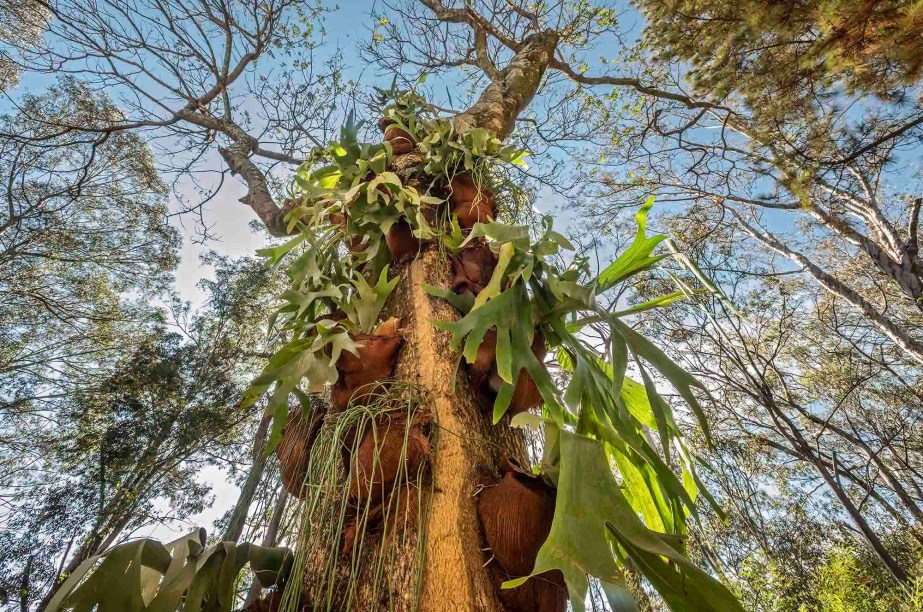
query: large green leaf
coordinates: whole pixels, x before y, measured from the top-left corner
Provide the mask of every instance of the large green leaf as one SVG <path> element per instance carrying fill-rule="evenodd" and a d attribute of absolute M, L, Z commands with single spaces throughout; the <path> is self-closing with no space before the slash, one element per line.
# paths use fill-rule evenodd
<path fill-rule="evenodd" d="M 371 333 L 388 298 L 400 280 L 399 275 L 389 281 L 388 277 L 389 267 L 385 266 L 382 270 L 377 281 L 374 286 L 367 282 L 363 275 L 356 273 L 353 283 L 355 290 L 355 296 L 347 303 L 342 304 L 343 308 L 356 324 L 360 333 Z"/>
<path fill-rule="evenodd" d="M 305 234 L 300 234 L 282 244 L 257 250 L 257 255 L 267 258 L 269 264 L 276 264 L 289 252 L 306 239 Z"/>
<path fill-rule="evenodd" d="M 703 410 L 691 389 L 696 388 L 707 394 L 707 390 L 702 383 L 674 362 L 659 348 L 616 317 L 611 317 L 612 330 L 622 336 L 633 354 L 643 359 L 650 364 L 671 383 L 695 413 L 707 441 L 710 437 L 708 424 Z M 647 385 L 649 397 L 657 394 L 652 385 Z M 655 415 L 657 409 L 655 405 Z"/>
<path fill-rule="evenodd" d="M 662 535 L 648 529 L 639 522 L 635 514 L 622 510 L 618 512 L 619 520 L 606 522 L 608 530 L 625 550 L 627 556 L 656 589 L 673 611 L 680 612 L 743 612 L 743 608 L 731 592 L 714 578 L 698 567 L 668 543 Z"/>
<path fill-rule="evenodd" d="M 645 527 L 616 482 L 602 446 L 598 441 L 564 430 L 555 433 L 559 447 L 558 485 L 555 516 L 549 536 L 539 553 L 531 577 L 557 568 L 563 573 L 574 609 L 582 612 L 588 589 L 588 575 L 605 581 L 614 592 L 624 596 L 627 592 L 617 561 L 615 544 L 621 547 L 628 559 L 658 588 L 669 589 L 665 597 L 674 610 L 685 610 L 734 612 L 742 609 L 732 594 L 716 580 L 698 568 L 667 543 L 670 538 Z M 638 608 L 623 596 L 615 610 L 630 610 Z M 515 587 L 526 581 L 527 577 L 503 583 L 505 587 Z"/>
<path fill-rule="evenodd" d="M 148 596 L 154 595 L 147 607 L 145 612 L 175 612 L 182 601 L 185 593 L 194 579 L 196 567 L 194 563 L 188 562 L 190 558 L 194 559 L 202 553 L 205 546 L 206 534 L 204 529 L 198 529 L 165 545 L 172 556 L 170 564 L 163 576 L 161 581 L 156 572 L 149 572 L 148 581 L 143 587 Z"/>
<path fill-rule="evenodd" d="M 430 295 L 446 300 L 462 314 L 466 314 L 470 312 L 474 305 L 475 298 L 469 291 L 459 295 L 450 290 L 426 284 L 423 284 L 422 287 L 424 291 Z"/>
<path fill-rule="evenodd" d="M 631 604 L 618 610 L 638 610 L 628 591 L 623 574 L 617 566 L 612 545 L 606 531 L 606 522 L 609 518 L 612 489 L 617 489 L 598 442 L 564 430 L 557 430 L 560 452 L 555 515 L 548 538 L 540 550 L 531 577 L 552 570 L 559 570 L 563 573 L 574 611 L 583 611 L 589 585 L 587 577 L 592 576 L 608 583 L 614 591 L 628 596 L 622 600 Z M 504 583 L 504 588 L 512 588 L 525 582 L 529 576 Z M 603 469 L 599 469 L 596 461 L 602 461 Z M 555 428 L 549 424 L 545 428 Z"/>
<path fill-rule="evenodd" d="M 87 559 L 64 583 L 46 608 L 46 612 L 62 610 L 109 612 L 175 612 L 181 604 L 186 612 L 230 612 L 235 602 L 235 584 L 240 571 L 248 563 L 263 587 L 271 586 L 285 580 L 291 570 L 294 557 L 290 550 L 282 547 L 264 547 L 246 543 L 222 542 L 204 550 L 205 532 L 200 529 L 164 545 L 152 539 L 139 539 L 115 546 L 102 554 Z"/>
<path fill-rule="evenodd" d="M 673 303 L 688 298 L 687 294 L 683 291 L 677 290 L 651 299 L 623 310 L 613 312 L 612 316 L 621 317 L 639 313 L 656 308 L 663 308 Z"/>
<path fill-rule="evenodd" d="M 433 324 L 452 333 L 451 348 L 456 349 L 464 342 L 463 355 L 468 364 L 474 362 L 480 345 L 488 331 L 495 328 L 497 337 L 496 362 L 498 373 L 503 381 L 494 404 L 494 422 L 498 422 L 508 408 L 517 379 L 523 369 L 530 373 L 547 405 L 557 406 L 556 388 L 547 370 L 535 356 L 531 347 L 535 331 L 529 297 L 522 283 L 517 283 L 498 296 L 475 308 L 458 321 L 434 321 Z"/>
<path fill-rule="evenodd" d="M 114 547 L 104 554 L 87 560 L 63 585 L 47 608 L 46 612 L 53 612 L 59 609 L 71 609 L 77 612 L 88 612 L 93 609 L 99 612 L 130 612 L 143 610 L 142 568 L 147 567 L 162 573 L 166 572 L 171 562 L 171 555 L 162 544 L 154 540 L 145 538 L 128 542 Z M 79 582 L 92 569 L 88 578 Z M 96 568 L 92 567 L 101 560 Z"/>

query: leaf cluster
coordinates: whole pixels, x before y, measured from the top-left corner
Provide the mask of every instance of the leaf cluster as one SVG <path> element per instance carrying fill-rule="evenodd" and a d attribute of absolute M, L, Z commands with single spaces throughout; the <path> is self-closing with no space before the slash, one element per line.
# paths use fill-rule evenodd
<path fill-rule="evenodd" d="M 147 538 L 126 542 L 85 560 L 68 578 L 46 608 L 47 612 L 62 610 L 112 612 L 173 612 L 181 607 L 184 612 L 229 612 L 235 604 L 235 583 L 241 570 L 248 564 L 262 586 L 267 587 L 283 583 L 290 572 L 294 557 L 291 551 L 282 547 L 264 547 L 248 543 L 220 542 L 207 548 L 205 529 L 199 529 L 165 545 Z"/>
<path fill-rule="evenodd" d="M 664 236 L 646 236 L 646 216 L 654 201 L 650 198 L 637 213 L 638 231 L 630 247 L 593 278 L 587 261 L 579 257 L 563 270 L 554 261 L 562 250 L 574 250 L 568 239 L 553 230 L 550 218 L 545 217 L 541 234 L 533 240 L 527 227 L 492 222 L 476 225 L 464 243 L 483 237 L 498 255 L 498 263 L 489 284 L 473 301 L 465 302 L 439 288 L 425 287 L 431 294 L 449 299 L 465 314 L 459 321 L 435 323 L 452 334 L 452 347 L 462 347 L 462 357 L 472 364 L 488 330 L 497 333 L 496 368 L 503 382 L 494 403 L 494 422 L 505 415 L 518 378 L 528 371 L 543 396 L 545 420 L 520 414 L 513 422 L 544 427 L 548 442 L 541 469 L 558 487 L 558 506 L 552 531 L 539 556 L 533 575 L 557 568 L 565 574 L 573 606 L 581 608 L 588 589 L 587 575 L 601 579 L 614 609 L 623 609 L 631 595 L 619 567 L 637 569 L 671 604 L 696 602 L 696 609 L 733 609 L 733 597 L 716 581 L 684 558 L 685 519 L 694 514 L 699 481 L 693 456 L 685 444 L 668 403 L 661 396 L 654 379 L 655 372 L 670 384 L 693 410 L 707 436 L 707 422 L 694 392 L 705 393 L 705 388 L 664 353 L 623 321 L 624 316 L 659 307 L 691 294 L 684 288 L 620 312 L 603 307 L 596 298 L 636 275 L 653 268 L 665 256 L 652 254 Z M 568 374 L 562 390 L 531 350 L 533 337 L 540 329 L 550 347 L 556 348 L 558 366 Z M 591 324 L 606 328 L 606 346 L 595 346 L 583 330 Z M 678 478 L 662 455 L 669 458 L 674 452 L 680 461 L 682 478 Z M 646 430 L 658 433 L 661 453 L 649 441 Z M 638 372 L 641 383 L 626 376 L 629 364 Z M 587 516 L 587 508 L 611 509 Z M 622 483 L 616 481 L 610 465 L 616 466 Z"/>

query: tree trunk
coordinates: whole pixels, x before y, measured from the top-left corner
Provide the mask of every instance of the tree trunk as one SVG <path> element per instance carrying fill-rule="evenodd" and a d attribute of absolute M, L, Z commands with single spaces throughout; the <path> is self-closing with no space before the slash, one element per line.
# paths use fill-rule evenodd
<path fill-rule="evenodd" d="M 288 500 L 289 495 L 284 486 L 280 485 L 278 487 L 276 500 L 270 520 L 262 539 L 260 545 L 266 547 L 272 547 L 276 545 L 278 531 Z M 254 577 L 247 597 L 245 601 L 245 609 L 258 599 L 262 588 L 257 578 Z"/>
<path fill-rule="evenodd" d="M 222 537 L 222 541 L 237 541 L 242 535 L 253 499 L 265 470 L 267 459 L 264 455 L 264 450 L 268 435 L 268 431 L 272 416 L 266 413 L 261 419 L 256 433 L 252 451 L 252 462 L 246 479 L 232 513 L 227 527 Z"/>
<path fill-rule="evenodd" d="M 907 584 L 909 579 L 907 573 L 890 553 L 843 488 L 833 475 L 820 462 L 815 462 L 815 467 L 821 476 L 833 492 L 864 538 L 888 570 L 897 581 L 903 584 Z"/>
<path fill-rule="evenodd" d="M 402 280 L 388 301 L 388 315 L 400 317 L 406 338 L 394 374 L 400 381 L 413 384 L 422 391 L 432 422 L 432 493 L 425 502 L 418 533 L 407 539 L 388 559 L 383 573 L 387 597 L 364 584 L 372 572 L 356 566 L 338 575 L 356 585 L 349 605 L 341 601 L 310 601 L 318 609 L 458 611 L 503 612 L 490 573 L 477 508 L 479 486 L 486 478 L 498 476 L 501 455 L 525 460 L 525 446 L 522 433 L 503 422 L 495 426 L 462 372 L 455 380 L 460 351 L 449 349 L 450 334 L 433 326 L 433 321 L 458 319 L 458 314 L 449 303 L 426 294 L 422 285 L 450 288 L 450 263 L 440 250 L 429 246 L 411 263 L 394 266 Z M 510 135 L 518 116 L 536 94 L 548 64 L 553 58 L 558 36 L 554 30 L 533 34 L 517 46 L 516 54 L 469 109 L 454 118 L 460 132 L 482 127 L 504 139 Z M 418 154 L 408 154 L 396 165 L 409 166 L 420 161 Z M 310 591 L 312 583 L 309 564 L 305 583 Z M 360 558 L 359 565 L 373 563 L 371 559 Z M 307 551 L 309 555 L 330 553 Z"/>
<path fill-rule="evenodd" d="M 462 373 L 453 388 L 458 352 L 449 349 L 449 333 L 434 328 L 432 321 L 457 319 L 454 309 L 445 302 L 429 296 L 422 289 L 423 284 L 445 286 L 449 283 L 448 264 L 437 251 L 429 251 L 410 265 L 398 297 L 408 310 L 404 324 L 411 334 L 398 367 L 398 377 L 414 381 L 428 393 L 437 421 L 434 486 L 427 529 L 420 610 L 502 610 L 485 566 L 487 559 L 481 551 L 484 547 L 477 512 L 477 492 L 482 476 L 494 473 L 502 452 L 521 459 L 526 452 L 521 434 L 504 424 L 492 425 Z"/>
<path fill-rule="evenodd" d="M 455 320 L 458 316 L 454 308 L 444 301 L 426 294 L 421 285 L 448 286 L 450 265 L 443 253 L 429 249 L 412 262 L 396 269 L 403 277 L 389 301 L 389 315 L 400 317 L 406 340 L 396 367 L 395 378 L 416 386 L 425 399 L 422 407 L 433 421 L 431 440 L 433 448 L 430 475 L 432 493 L 425 498 L 418 532 L 406 534 L 401 544 L 390 551 L 383 572 L 376 573 L 374 554 L 360 554 L 357 567 L 348 568 L 349 560 L 339 559 L 338 579 L 354 582 L 352 589 L 338 583 L 334 597 L 311 590 L 318 581 L 309 563 L 305 581 L 306 593 L 318 610 L 340 610 L 503 611 L 488 571 L 477 508 L 479 486 L 487 477 L 497 477 L 502 454 L 521 460 L 526 456 L 522 433 L 503 423 L 494 426 L 462 372 L 454 381 L 460 351 L 449 349 L 450 334 L 433 326 L 435 320 Z M 378 536 L 366 535 L 374 540 L 368 549 L 375 550 Z"/>
<path fill-rule="evenodd" d="M 840 481 L 836 471 L 835 456 L 832 465 L 832 472 L 827 466 L 823 458 L 816 453 L 811 445 L 804 437 L 801 430 L 797 428 L 789 417 L 770 400 L 773 411 L 779 419 L 785 422 L 790 434 L 786 436 L 793 445 L 798 453 L 809 461 L 834 494 L 860 533 L 885 567 L 899 583 L 907 583 L 908 578 L 907 574 L 894 557 L 889 552 L 875 531 L 852 500 Z"/>

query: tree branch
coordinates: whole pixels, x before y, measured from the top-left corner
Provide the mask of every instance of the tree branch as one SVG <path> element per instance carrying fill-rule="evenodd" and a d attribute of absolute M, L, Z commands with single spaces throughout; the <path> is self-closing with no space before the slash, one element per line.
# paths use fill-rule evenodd
<path fill-rule="evenodd" d="M 909 356 L 923 365 L 923 345 L 879 312 L 874 306 L 858 293 L 838 279 L 820 268 L 804 255 L 784 245 L 769 233 L 760 231 L 743 219 L 739 213 L 731 209 L 745 231 L 751 236 L 772 250 L 798 264 L 816 280 L 819 284 L 832 293 L 839 296 L 858 309 L 871 321 L 880 332 L 890 339 Z"/>
<path fill-rule="evenodd" d="M 492 132 L 502 139 L 508 137 L 520 112 L 525 109 L 537 91 L 545 71 L 551 60 L 558 41 L 558 33 L 552 30 L 547 30 L 530 36 L 519 46 L 519 50 L 510 62 L 487 87 L 476 102 L 468 109 L 456 116 L 455 120 L 460 129 L 464 130 L 481 127 Z"/>

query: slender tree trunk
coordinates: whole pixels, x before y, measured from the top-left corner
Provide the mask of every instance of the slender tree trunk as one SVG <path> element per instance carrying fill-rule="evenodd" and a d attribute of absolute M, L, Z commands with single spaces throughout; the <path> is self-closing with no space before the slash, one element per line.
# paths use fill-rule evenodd
<path fill-rule="evenodd" d="M 865 455 L 878 469 L 898 499 L 912 516 L 914 521 L 904 521 L 907 525 L 912 525 L 916 537 L 920 536 L 918 532 L 923 526 L 923 511 L 911 496 L 898 477 L 881 457 L 880 451 L 876 452 L 864 441 L 859 433 L 852 426 L 853 434 L 837 425 L 815 415 L 802 406 L 789 402 L 803 416 L 819 426 L 837 435 L 846 442 L 856 447 L 858 452 Z"/>
<path fill-rule="evenodd" d="M 260 544 L 265 547 L 270 547 L 275 546 L 279 528 L 288 500 L 288 494 L 284 487 L 279 485 L 277 491 L 277 497 L 270 520 Z M 244 606 L 245 609 L 258 598 L 262 589 L 258 580 L 254 578 L 251 584 Z"/>
<path fill-rule="evenodd" d="M 30 581 L 33 562 L 34 557 L 30 555 L 24 569 L 20 586 L 20 612 L 28 612 L 28 608 L 30 585 Z"/>
<path fill-rule="evenodd" d="M 894 558 L 883 544 L 878 536 L 852 501 L 844 489 L 836 479 L 821 462 L 815 462 L 815 468 L 833 492 L 869 545 L 895 579 L 902 583 L 907 583 L 908 579 L 907 573 Z"/>
<path fill-rule="evenodd" d="M 252 452 L 252 460 L 247 477 L 239 495 L 227 527 L 222 537 L 222 541 L 238 541 L 243 532 L 252 502 L 264 473 L 267 459 L 264 455 L 264 451 L 268 435 L 268 430 L 271 420 L 271 415 L 264 414 L 259 424 L 255 437 Z"/>
<path fill-rule="evenodd" d="M 837 477 L 828 467 L 823 457 L 819 456 L 792 421 L 775 403 L 771 396 L 766 396 L 766 406 L 777 420 L 777 429 L 786 437 L 801 456 L 807 459 L 831 490 L 866 541 L 883 564 L 897 581 L 905 584 L 908 580 L 908 575 L 887 549 L 871 526 L 854 503 Z M 833 470 L 837 469 L 834 463 Z"/>

